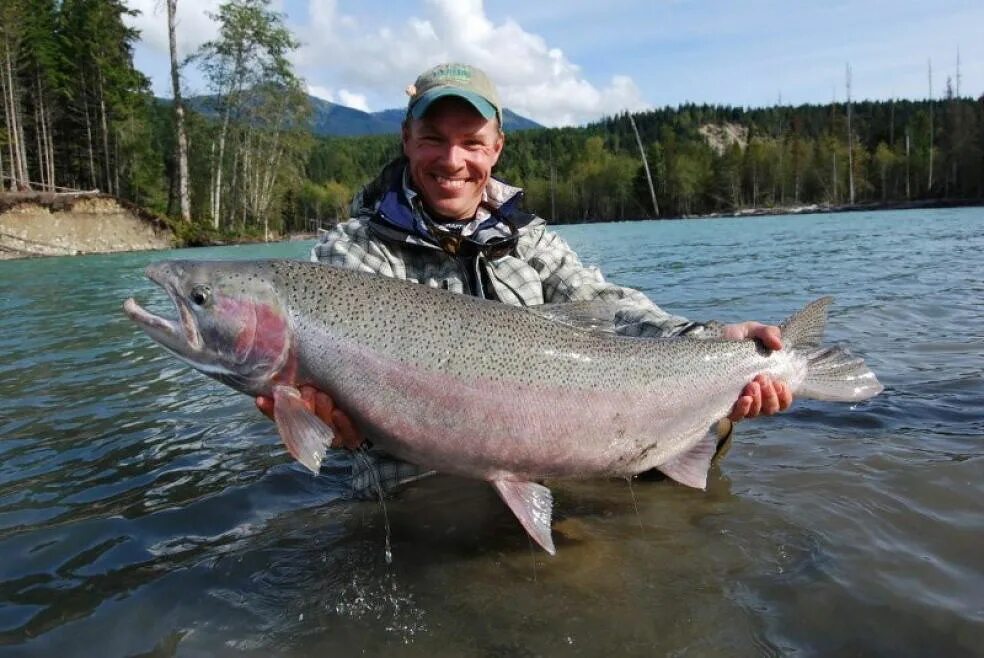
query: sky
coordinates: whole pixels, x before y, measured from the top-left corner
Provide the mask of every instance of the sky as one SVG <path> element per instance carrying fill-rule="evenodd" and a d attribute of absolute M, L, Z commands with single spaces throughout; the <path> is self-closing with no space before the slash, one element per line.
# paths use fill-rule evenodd
<path fill-rule="evenodd" d="M 868 1 L 728 0 L 389 0 L 271 0 L 302 46 L 292 55 L 296 70 L 314 96 L 369 112 L 406 106 L 405 90 L 423 70 L 445 61 L 468 62 L 486 71 L 497 85 L 505 107 L 547 126 L 581 125 L 618 112 L 694 102 L 752 107 L 844 101 L 846 68 L 850 64 L 853 99 L 925 98 L 929 95 L 928 64 L 932 62 L 934 98 L 944 94 L 947 76 L 955 83 L 959 52 L 961 96 L 984 96 L 984 3 L 980 0 L 872 0 Z M 141 32 L 135 51 L 135 65 L 151 78 L 154 95 L 170 98 L 166 15 L 162 0 L 126 0 L 140 14 L 129 22 Z M 218 32 L 208 13 L 217 10 L 220 0 L 178 0 L 178 49 L 182 58 Z M 209 92 L 200 73 L 187 69 L 183 93 L 191 95 Z"/>

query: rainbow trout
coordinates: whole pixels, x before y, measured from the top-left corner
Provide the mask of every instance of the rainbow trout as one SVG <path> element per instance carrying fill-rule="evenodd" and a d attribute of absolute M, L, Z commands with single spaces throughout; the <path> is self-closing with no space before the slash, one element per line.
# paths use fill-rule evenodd
<path fill-rule="evenodd" d="M 630 338 L 564 321 L 563 305 L 521 308 L 434 289 L 418 284 L 301 261 L 170 261 L 149 265 L 145 274 L 165 290 L 178 310 L 175 320 L 154 315 L 129 298 L 123 309 L 149 336 L 196 369 L 248 395 L 267 395 L 275 400 L 275 421 L 290 455 L 316 474 L 332 436 L 331 429 L 305 408 L 297 388 L 308 383 L 326 392 L 348 413 L 363 436 L 396 457 L 433 470 L 489 481 L 534 540 L 553 555 L 550 490 L 537 482 L 545 479 L 631 476 L 655 467 L 681 484 L 703 489 L 716 444 L 715 423 L 726 416 L 745 385 L 762 372 L 785 380 L 795 395 L 823 400 L 858 401 L 877 395 L 883 388 L 861 359 L 836 346 L 820 346 L 830 298 L 819 299 L 781 324 L 784 349 L 770 352 L 754 341 Z"/>

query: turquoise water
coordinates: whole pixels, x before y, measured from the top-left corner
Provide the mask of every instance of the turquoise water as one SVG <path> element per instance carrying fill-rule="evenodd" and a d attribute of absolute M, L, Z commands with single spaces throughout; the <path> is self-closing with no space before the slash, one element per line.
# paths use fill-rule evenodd
<path fill-rule="evenodd" d="M 418 483 L 388 503 L 395 560 L 385 564 L 383 518 L 376 504 L 348 500 L 345 457 L 334 455 L 320 477 L 312 477 L 288 458 L 271 423 L 255 411 L 250 400 L 191 370 L 151 343 L 119 310 L 124 297 L 164 300 L 142 275 L 143 265 L 158 258 L 306 257 L 306 243 L 24 261 L 0 262 L 0 655 L 338 655 L 503 656 L 690 655 L 967 655 L 981 652 L 984 635 L 984 208 L 965 209 L 590 225 L 559 228 L 585 261 L 599 265 L 612 280 L 646 290 L 659 305 L 694 319 L 777 321 L 818 295 L 835 295 L 829 334 L 864 355 L 887 389 L 880 397 L 857 406 L 801 401 L 780 417 L 740 424 L 728 457 L 712 469 L 706 493 L 656 481 L 555 483 L 557 557 L 534 552 L 516 522 L 487 484 L 442 477 Z"/>

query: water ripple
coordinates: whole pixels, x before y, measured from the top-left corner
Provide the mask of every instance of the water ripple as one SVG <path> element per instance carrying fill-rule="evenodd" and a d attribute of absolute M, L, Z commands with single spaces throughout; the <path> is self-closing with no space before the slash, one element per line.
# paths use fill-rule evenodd
<path fill-rule="evenodd" d="M 375 505 L 348 501 L 346 457 L 332 454 L 317 478 L 290 462 L 272 428 L 247 399 L 194 372 L 149 343 L 122 315 L 119 303 L 130 294 L 163 308 L 166 299 L 142 275 L 143 266 L 163 254 L 129 254 L 0 263 L 0 626 L 0 650 L 38 655 L 281 655 L 406 653 L 424 655 L 827 655 L 970 655 L 984 640 L 984 567 L 978 546 L 984 533 L 984 312 L 980 254 L 984 248 L 984 212 L 965 209 L 575 226 L 560 231 L 587 263 L 598 265 L 615 281 L 643 289 L 669 311 L 697 319 L 778 321 L 813 297 L 834 294 L 829 337 L 852 345 L 877 371 L 887 391 L 868 403 L 851 406 L 802 401 L 776 419 L 740 425 L 729 458 L 712 469 L 706 493 L 654 481 L 555 483 L 557 558 L 533 552 L 508 511 L 486 485 L 447 478 L 424 481 L 389 503 L 395 563 L 388 567 L 382 557 L 382 521 Z M 178 255 L 199 258 L 304 257 L 306 245 L 292 244 L 190 250 Z"/>

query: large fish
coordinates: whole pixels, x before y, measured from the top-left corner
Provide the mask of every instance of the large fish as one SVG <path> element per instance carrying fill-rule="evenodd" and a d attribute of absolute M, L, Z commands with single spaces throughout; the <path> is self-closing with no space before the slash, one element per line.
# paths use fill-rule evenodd
<path fill-rule="evenodd" d="M 489 481 L 536 542 L 552 554 L 550 490 L 536 482 L 545 479 L 633 475 L 653 468 L 686 485 L 703 489 L 717 440 L 712 426 L 726 416 L 745 385 L 762 372 L 783 379 L 796 396 L 854 402 L 877 395 L 883 388 L 861 359 L 841 348 L 820 346 L 829 298 L 817 300 L 781 325 L 784 349 L 770 352 L 754 341 L 626 338 L 566 321 L 565 307 L 521 308 L 433 289 L 418 284 L 301 261 L 170 261 L 149 265 L 145 274 L 166 291 L 178 310 L 174 320 L 154 315 L 129 298 L 123 309 L 153 339 L 197 369 L 246 394 L 272 396 L 276 423 L 290 454 L 315 473 L 332 438 L 331 430 L 305 408 L 297 388 L 308 383 L 328 393 L 350 416 L 362 434 L 394 456 L 432 470 Z M 571 317 L 585 314 L 584 307 L 574 304 Z"/>

